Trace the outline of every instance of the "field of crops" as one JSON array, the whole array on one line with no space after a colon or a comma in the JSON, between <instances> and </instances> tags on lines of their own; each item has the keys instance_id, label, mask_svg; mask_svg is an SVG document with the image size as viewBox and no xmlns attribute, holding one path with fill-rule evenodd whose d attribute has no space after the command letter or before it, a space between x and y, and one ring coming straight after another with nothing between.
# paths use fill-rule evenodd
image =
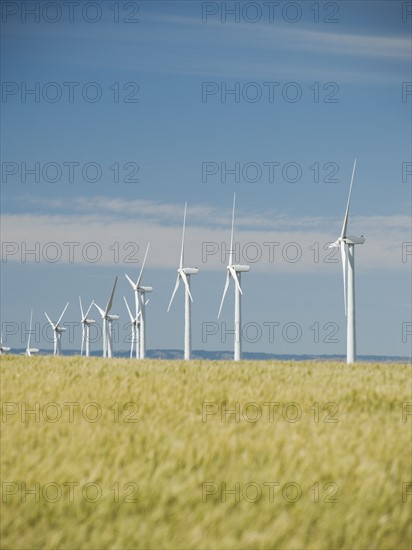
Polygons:
<instances>
[{"instance_id":1,"label":"field of crops","mask_svg":"<svg viewBox=\"0 0 412 550\"><path fill-rule=\"evenodd\" d=\"M76 357L33 357L1 356L1 466L2 490L1 547L5 549L114 549L137 548L170 549L263 549L410 549L412 542L412 421L411 366L399 364L358 364L353 366L328 362L184 362L87 359Z\"/></svg>"}]
</instances>

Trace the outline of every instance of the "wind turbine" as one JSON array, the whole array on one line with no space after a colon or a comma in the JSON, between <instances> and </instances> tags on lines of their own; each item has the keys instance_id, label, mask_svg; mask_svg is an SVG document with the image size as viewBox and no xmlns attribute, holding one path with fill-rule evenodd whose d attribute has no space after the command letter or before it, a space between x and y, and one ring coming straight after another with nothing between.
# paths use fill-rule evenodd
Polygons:
<instances>
[{"instance_id":1,"label":"wind turbine","mask_svg":"<svg viewBox=\"0 0 412 550\"><path fill-rule=\"evenodd\" d=\"M59 325L67 308L70 303L67 303L61 314L59 319L55 325L49 317L45 311L45 315L53 329L54 335L54 355L61 355L61 336L62 332L66 331L66 328Z\"/></svg>"},{"instance_id":2,"label":"wind turbine","mask_svg":"<svg viewBox=\"0 0 412 550\"><path fill-rule=\"evenodd\" d=\"M125 297L123 297L126 306L129 314L132 330L130 357L131 358L133 357L133 353L135 350L136 358L140 357L139 356L139 351L138 347L136 343L138 340L138 334L140 327L140 323L139 318L141 314L140 310L136 318L133 316L130 309Z\"/></svg>"},{"instance_id":3,"label":"wind turbine","mask_svg":"<svg viewBox=\"0 0 412 550\"><path fill-rule=\"evenodd\" d=\"M229 253L229 263L227 267L227 275L224 289L218 315L219 320L224 300L229 286L231 276L234 280L235 284L235 307L234 332L235 336L234 341L234 360L237 361L241 359L242 351L242 337L241 314L241 295L243 295L241 287L241 273L250 271L250 266L246 265L233 264L234 242L234 224L235 208L236 194L234 194L233 205L232 218L231 241Z\"/></svg>"},{"instance_id":4,"label":"wind turbine","mask_svg":"<svg viewBox=\"0 0 412 550\"><path fill-rule=\"evenodd\" d=\"M30 348L31 331L32 325L32 318L33 310L31 309L30 319L29 332L27 345L25 353L25 355L30 356L38 353L40 349L36 348Z\"/></svg>"},{"instance_id":5,"label":"wind turbine","mask_svg":"<svg viewBox=\"0 0 412 550\"><path fill-rule=\"evenodd\" d=\"M355 245L365 243L365 237L347 236L347 228L352 188L356 164L355 158L351 179L348 199L341 234L339 238L328 247L340 247L343 272L345 314L347 318L347 363L350 364L356 361L356 338L355 313Z\"/></svg>"},{"instance_id":6,"label":"wind turbine","mask_svg":"<svg viewBox=\"0 0 412 550\"><path fill-rule=\"evenodd\" d=\"M119 315L110 315L109 313L112 307L113 299L118 277L116 276L113 288L105 309L105 311L101 308L94 302L95 307L99 310L102 318L103 351L103 357L112 357L113 350L112 327L112 322L119 319Z\"/></svg>"},{"instance_id":7,"label":"wind turbine","mask_svg":"<svg viewBox=\"0 0 412 550\"><path fill-rule=\"evenodd\" d=\"M3 345L3 329L1 332L0 349L0 355L8 353L11 351L11 348L7 346Z\"/></svg>"},{"instance_id":8,"label":"wind turbine","mask_svg":"<svg viewBox=\"0 0 412 550\"><path fill-rule=\"evenodd\" d=\"M185 203L183 225L182 239L180 261L179 267L177 271L178 273L175 286L167 311L169 312L172 303L180 283L181 279L185 287L185 326L184 349L184 360L191 360L191 303L193 300L190 290L190 276L198 273L198 268L183 267L184 259L184 251L185 229L186 219L187 203Z\"/></svg>"},{"instance_id":9,"label":"wind turbine","mask_svg":"<svg viewBox=\"0 0 412 550\"><path fill-rule=\"evenodd\" d=\"M136 313L135 318L137 319L140 311L140 330L136 331L137 336L136 341L136 357L145 358L146 348L146 330L145 323L146 325L145 307L148 302L145 297L146 293L152 292L153 288L140 285L144 267L150 245L150 243L148 243L140 272L136 283L134 283L128 275L125 275L133 289L135 297L135 311Z\"/></svg>"},{"instance_id":10,"label":"wind turbine","mask_svg":"<svg viewBox=\"0 0 412 550\"><path fill-rule=\"evenodd\" d=\"M90 310L94 303L94 301L92 301L85 315L84 313L82 303L80 296L79 295L79 299L81 314L82 332L81 355L83 357L84 345L85 343L85 354L87 358L90 354L90 325L96 322L94 319L89 319L88 316Z\"/></svg>"}]
</instances>

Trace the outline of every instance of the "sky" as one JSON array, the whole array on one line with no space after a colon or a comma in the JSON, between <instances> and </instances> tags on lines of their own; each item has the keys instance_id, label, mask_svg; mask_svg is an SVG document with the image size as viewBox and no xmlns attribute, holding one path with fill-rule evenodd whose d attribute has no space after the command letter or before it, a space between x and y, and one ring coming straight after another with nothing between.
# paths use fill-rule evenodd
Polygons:
<instances>
[{"instance_id":1,"label":"sky","mask_svg":"<svg viewBox=\"0 0 412 550\"><path fill-rule=\"evenodd\" d=\"M114 352L129 349L130 322L122 297L133 303L133 293L124 273L136 280L148 241L150 246L142 283L154 287L147 309L147 349L183 349L183 288L167 313L179 261L184 204L187 200L186 267L199 267L199 274L192 277L192 349L233 350L234 286L230 289L219 321L217 316L226 276L233 196L236 192L235 238L238 261L251 267L242 277L243 351L283 354L345 354L346 338L342 270L339 255L327 248L340 235L354 158L357 162L348 228L351 235L365 235L366 243L356 247L356 314L358 355L412 355L411 117L412 93L411 54L412 3L399 1L263 2L140 1L136 2L37 2L1 1L1 234L1 319L4 343L14 348L25 347L30 310L34 309L36 347L52 350L52 337L43 311L56 321L68 301L64 322L70 330L63 336L62 349L80 349L79 294L87 306L93 299L101 306L107 302L115 277L119 277L113 309L118 315ZM102 349L97 328L91 350Z\"/></svg>"}]
</instances>

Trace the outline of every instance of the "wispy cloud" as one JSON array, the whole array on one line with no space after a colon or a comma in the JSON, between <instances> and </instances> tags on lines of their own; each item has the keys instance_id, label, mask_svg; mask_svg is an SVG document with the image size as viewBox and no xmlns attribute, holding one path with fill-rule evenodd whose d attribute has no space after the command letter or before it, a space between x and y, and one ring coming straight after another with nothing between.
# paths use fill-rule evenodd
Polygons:
<instances>
[{"instance_id":1,"label":"wispy cloud","mask_svg":"<svg viewBox=\"0 0 412 550\"><path fill-rule=\"evenodd\" d=\"M68 26L58 27L48 26L47 34L43 35L38 28L13 27L7 30L17 45L30 32L34 37L33 47L40 56L46 43L51 40L58 40L64 52L64 60L67 66L74 65L88 67L89 59L81 54L85 48L94 54L94 69L138 70L147 72L217 78L268 78L268 74L280 78L298 78L308 80L324 78L337 79L342 82L399 82L401 68L398 63L388 66L387 61L404 62L410 59L411 41L409 36L382 35L348 32L329 32L322 27L315 29L304 24L297 26L282 23L272 24L263 21L255 24L213 21L202 23L201 17L152 14L148 13L142 20L137 33L125 32L116 34L108 23L97 26L91 35L89 26L81 26L75 29ZM62 50L48 53L48 65L53 62L60 65L62 61ZM101 56L98 44L103 39L110 48ZM136 49L144 51L144 55L135 56ZM385 62L385 67L379 66L380 61Z\"/></svg>"},{"instance_id":2,"label":"wispy cloud","mask_svg":"<svg viewBox=\"0 0 412 550\"><path fill-rule=\"evenodd\" d=\"M38 204L53 210L54 214L4 214L2 219L3 247L3 261L21 261L23 248L33 250L38 242L41 250L51 242L57 242L63 252L61 261L69 261L68 246L62 243L72 242L78 243L76 260L80 263L88 261L79 251L90 242L96 242L101 250L100 264L112 265L114 260L113 243L119 243L122 258L126 255L127 243L135 243L139 250L134 260L141 260L141 253L148 241L152 242L150 265L154 268L175 268L181 239L182 205L149 201L115 199L78 197L69 204L65 201L36 200ZM236 211L236 238L240 261L252 264L255 271L311 271L330 268L328 257L327 243L333 241L339 234L341 221L331 218L309 217L298 218L276 214L270 210L250 213L240 208ZM410 241L410 217L402 215L351 217L349 232L356 235L364 234L367 240L361 251L360 268L403 269L408 266L402 262L402 243ZM207 270L222 269L227 261L227 252L230 228L231 211L206 204L190 205L188 212L187 251L186 257L197 266ZM4 243L15 243L17 247L12 255ZM295 254L301 255L299 262L289 261L288 257L294 258ZM314 262L316 248L319 252L319 262ZM69 205L71 214L66 214ZM218 225L214 220L222 220ZM332 267L337 262L331 261Z\"/></svg>"},{"instance_id":3,"label":"wispy cloud","mask_svg":"<svg viewBox=\"0 0 412 550\"><path fill-rule=\"evenodd\" d=\"M236 37L238 41L244 42L255 47L269 47L275 44L284 48L299 50L303 52L314 51L330 54L353 55L359 56L406 59L410 59L411 38L407 36L403 37L391 35L377 35L354 33L341 33L327 32L323 30L311 30L304 26L276 25L265 22L250 24L246 22L228 22L223 24L219 21L208 21L206 25L199 18L180 16L152 17L153 22L157 21L168 25L173 24L189 30L193 28L202 29L210 28L223 31L219 34L229 41ZM220 36L216 33L212 33L215 38ZM252 35L256 38L250 42ZM207 37L207 32L202 34Z\"/></svg>"}]
</instances>

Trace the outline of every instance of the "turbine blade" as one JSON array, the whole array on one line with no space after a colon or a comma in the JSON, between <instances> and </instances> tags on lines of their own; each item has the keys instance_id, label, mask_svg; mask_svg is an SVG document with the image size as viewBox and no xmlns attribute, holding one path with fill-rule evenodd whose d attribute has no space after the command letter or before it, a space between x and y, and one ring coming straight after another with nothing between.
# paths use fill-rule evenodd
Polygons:
<instances>
[{"instance_id":1,"label":"turbine blade","mask_svg":"<svg viewBox=\"0 0 412 550\"><path fill-rule=\"evenodd\" d=\"M90 305L86 313L85 318L86 320L87 318L92 306L93 306L94 302L94 300L93 300Z\"/></svg>"},{"instance_id":2,"label":"turbine blade","mask_svg":"<svg viewBox=\"0 0 412 550\"><path fill-rule=\"evenodd\" d=\"M237 275L237 274L234 268L232 267L230 267L230 271L235 281L237 287L240 293L240 294L244 295L243 294Z\"/></svg>"},{"instance_id":3,"label":"turbine blade","mask_svg":"<svg viewBox=\"0 0 412 550\"><path fill-rule=\"evenodd\" d=\"M55 329L55 326L45 311L45 315L51 326L52 326L53 330Z\"/></svg>"},{"instance_id":4,"label":"turbine blade","mask_svg":"<svg viewBox=\"0 0 412 550\"><path fill-rule=\"evenodd\" d=\"M136 285L138 288L140 285L140 284L143 272L144 267L149 249L150 245L150 241L147 246L146 251L142 265L138 279Z\"/></svg>"},{"instance_id":5,"label":"turbine blade","mask_svg":"<svg viewBox=\"0 0 412 550\"><path fill-rule=\"evenodd\" d=\"M179 286L180 280L180 273L178 273L175 286L167 309L167 312L169 312L172 302Z\"/></svg>"},{"instance_id":6,"label":"turbine blade","mask_svg":"<svg viewBox=\"0 0 412 550\"><path fill-rule=\"evenodd\" d=\"M103 319L105 315L105 314L104 310L101 308L95 303L94 304L94 305L98 310L102 317Z\"/></svg>"},{"instance_id":7,"label":"turbine blade","mask_svg":"<svg viewBox=\"0 0 412 550\"><path fill-rule=\"evenodd\" d=\"M347 250L346 248L347 246L345 242L341 242L341 255L343 274L344 299L345 313L345 317L347 314L347 271L348 263Z\"/></svg>"},{"instance_id":8,"label":"turbine blade","mask_svg":"<svg viewBox=\"0 0 412 550\"><path fill-rule=\"evenodd\" d=\"M59 326L60 322L61 321L66 310L69 304L68 302L63 310L61 315L56 325L57 326Z\"/></svg>"},{"instance_id":9,"label":"turbine blade","mask_svg":"<svg viewBox=\"0 0 412 550\"><path fill-rule=\"evenodd\" d=\"M191 301L193 302L193 300L190 289L188 281L187 276L183 271L181 274L181 275L186 289L189 295Z\"/></svg>"},{"instance_id":10,"label":"turbine blade","mask_svg":"<svg viewBox=\"0 0 412 550\"><path fill-rule=\"evenodd\" d=\"M135 286L135 284L127 274L125 274L125 276L129 282L133 289L135 289L136 284Z\"/></svg>"},{"instance_id":11,"label":"turbine blade","mask_svg":"<svg viewBox=\"0 0 412 550\"><path fill-rule=\"evenodd\" d=\"M113 288L108 302L106 306L105 313L106 316L109 312L112 306L114 294L117 282L118 277L116 276Z\"/></svg>"},{"instance_id":12,"label":"turbine blade","mask_svg":"<svg viewBox=\"0 0 412 550\"><path fill-rule=\"evenodd\" d=\"M356 159L355 157L352 173L350 185L349 194L346 208L344 220L342 228L341 237L342 238L346 238L347 227L349 211L351 196L355 170L356 166Z\"/></svg>"},{"instance_id":13,"label":"turbine blade","mask_svg":"<svg viewBox=\"0 0 412 550\"><path fill-rule=\"evenodd\" d=\"M232 218L231 237L230 248L229 261L229 265L233 265L233 254L234 234L234 225L235 207L236 197L236 193L234 193L233 203Z\"/></svg>"},{"instance_id":14,"label":"turbine blade","mask_svg":"<svg viewBox=\"0 0 412 550\"><path fill-rule=\"evenodd\" d=\"M219 320L220 316L223 304L228 288L230 281L230 273L228 270L227 275L225 285L221 302L218 314L218 318Z\"/></svg>"},{"instance_id":15,"label":"turbine blade","mask_svg":"<svg viewBox=\"0 0 412 550\"><path fill-rule=\"evenodd\" d=\"M85 317L84 315L84 311L83 311L81 298L79 295L79 300L81 313L82 321L83 321Z\"/></svg>"},{"instance_id":16,"label":"turbine blade","mask_svg":"<svg viewBox=\"0 0 412 550\"><path fill-rule=\"evenodd\" d=\"M131 312L129 306L125 297L123 297L128 311L131 323L133 323L133 317Z\"/></svg>"},{"instance_id":17,"label":"turbine blade","mask_svg":"<svg viewBox=\"0 0 412 550\"><path fill-rule=\"evenodd\" d=\"M181 251L179 268L182 269L183 265L184 255L184 246L185 234L186 216L187 206L187 202L185 202L184 212L183 227L182 236Z\"/></svg>"}]
</instances>

